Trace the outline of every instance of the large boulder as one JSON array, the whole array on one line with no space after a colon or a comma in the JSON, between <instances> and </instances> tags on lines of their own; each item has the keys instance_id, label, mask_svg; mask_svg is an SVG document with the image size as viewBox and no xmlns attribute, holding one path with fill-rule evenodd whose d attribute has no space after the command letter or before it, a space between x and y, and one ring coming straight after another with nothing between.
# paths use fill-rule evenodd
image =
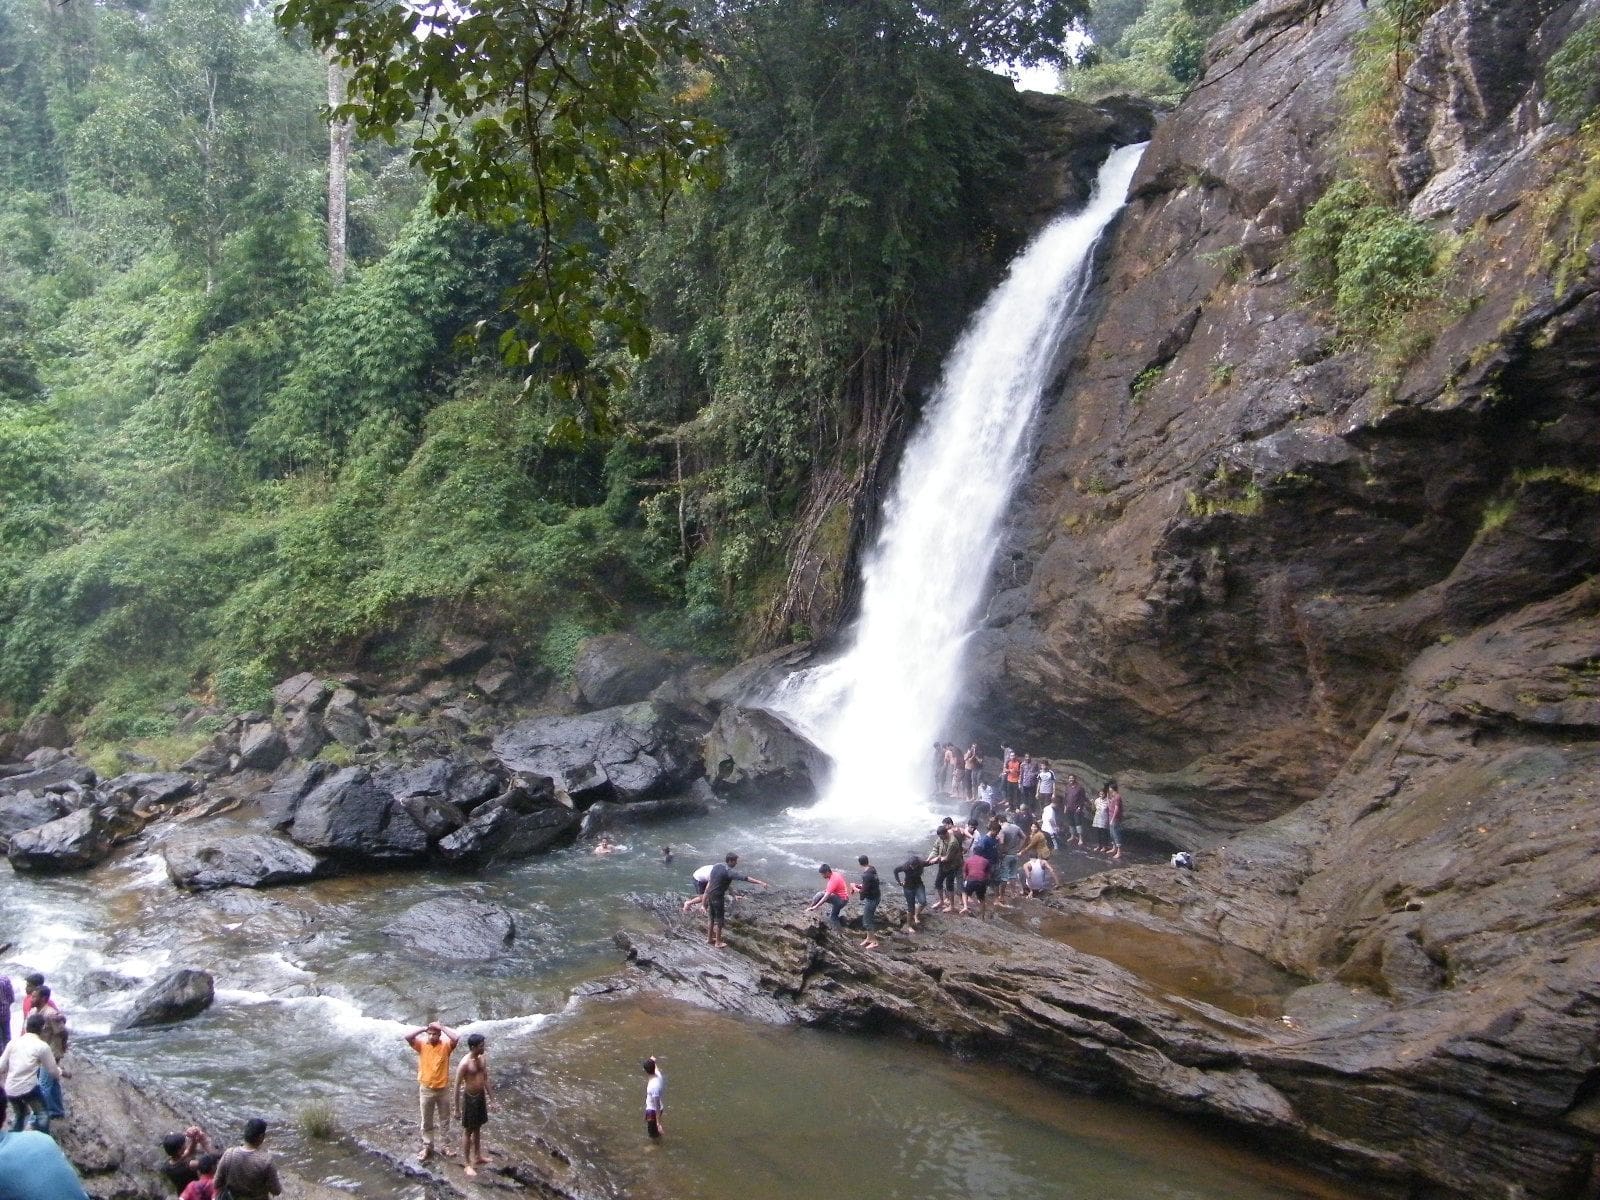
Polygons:
<instances>
[{"instance_id":1,"label":"large boulder","mask_svg":"<svg viewBox=\"0 0 1600 1200\"><path fill-rule=\"evenodd\" d=\"M368 770L359 766L341 769L317 785L298 802L290 831L292 839L309 850L348 859L382 862L414 861L427 854L429 835L389 792L374 783Z\"/></svg>"},{"instance_id":2,"label":"large boulder","mask_svg":"<svg viewBox=\"0 0 1600 1200\"><path fill-rule=\"evenodd\" d=\"M289 755L289 748L283 734L268 721L247 726L241 734L239 748L239 766L268 772L279 766Z\"/></svg>"},{"instance_id":3,"label":"large boulder","mask_svg":"<svg viewBox=\"0 0 1600 1200\"><path fill-rule=\"evenodd\" d=\"M421 901L382 928L383 933L412 952L426 957L480 961L492 959L502 954L514 942L516 927L512 914L502 907L463 897L444 896Z\"/></svg>"},{"instance_id":4,"label":"large boulder","mask_svg":"<svg viewBox=\"0 0 1600 1200\"><path fill-rule=\"evenodd\" d=\"M285 715L296 713L317 713L324 707L333 691L320 677L310 672L302 672L279 683L273 690L274 705Z\"/></svg>"},{"instance_id":5,"label":"large boulder","mask_svg":"<svg viewBox=\"0 0 1600 1200\"><path fill-rule=\"evenodd\" d=\"M587 837L603 832L662 821L705 816L712 810L716 797L710 793L702 779L688 793L663 799L622 804L609 801L596 802L583 813L579 836Z\"/></svg>"},{"instance_id":6,"label":"large boulder","mask_svg":"<svg viewBox=\"0 0 1600 1200\"><path fill-rule=\"evenodd\" d=\"M200 781L182 772L130 772L101 783L96 790L97 798L103 802L120 803L142 811L169 804L193 795L201 786Z\"/></svg>"},{"instance_id":7,"label":"large boulder","mask_svg":"<svg viewBox=\"0 0 1600 1200\"><path fill-rule=\"evenodd\" d=\"M813 650L810 643L799 643L776 649L739 664L706 685L704 689L707 700L714 705L759 701L780 682L794 672L812 664Z\"/></svg>"},{"instance_id":8,"label":"large boulder","mask_svg":"<svg viewBox=\"0 0 1600 1200\"><path fill-rule=\"evenodd\" d=\"M733 799L788 804L814 797L826 778L830 766L827 756L777 715L764 710L728 705L722 708L705 742L704 759L707 778L718 794Z\"/></svg>"},{"instance_id":9,"label":"large boulder","mask_svg":"<svg viewBox=\"0 0 1600 1200\"><path fill-rule=\"evenodd\" d=\"M135 999L132 1010L114 1024L117 1031L173 1023L194 1017L211 1006L214 999L214 984L212 976L206 971L185 968L171 973L143 992Z\"/></svg>"},{"instance_id":10,"label":"large boulder","mask_svg":"<svg viewBox=\"0 0 1600 1200\"><path fill-rule=\"evenodd\" d=\"M231 748L226 738L219 734L180 765L180 770L188 774L195 775L208 779L213 779L228 772L231 765Z\"/></svg>"},{"instance_id":11,"label":"large boulder","mask_svg":"<svg viewBox=\"0 0 1600 1200\"><path fill-rule=\"evenodd\" d=\"M681 791L700 774L699 755L676 710L650 702L602 710L581 716L537 717L511 726L495 738L492 751L509 770L549 776L581 806L606 798L624 801L651 799Z\"/></svg>"},{"instance_id":12,"label":"large boulder","mask_svg":"<svg viewBox=\"0 0 1600 1200\"><path fill-rule=\"evenodd\" d=\"M572 840L579 828L579 815L573 810L552 800L550 779L543 777L517 779L507 791L478 807L464 826L437 842L438 853L449 863L459 866L476 866L495 861L507 861L535 855Z\"/></svg>"},{"instance_id":13,"label":"large boulder","mask_svg":"<svg viewBox=\"0 0 1600 1200\"><path fill-rule=\"evenodd\" d=\"M268 788L256 796L257 804L268 827L277 830L287 829L295 818L300 801L335 770L331 763L313 762L284 774Z\"/></svg>"},{"instance_id":14,"label":"large boulder","mask_svg":"<svg viewBox=\"0 0 1600 1200\"><path fill-rule=\"evenodd\" d=\"M260 888L302 882L313 878L322 872L323 863L320 858L282 838L271 834L204 831L172 841L161 848L169 879L178 887L197 891L228 887Z\"/></svg>"},{"instance_id":15,"label":"large boulder","mask_svg":"<svg viewBox=\"0 0 1600 1200\"><path fill-rule=\"evenodd\" d=\"M93 787L97 777L93 768L77 759L67 756L56 755L47 763L30 770L0 778L0 795L13 794L26 790L35 792L59 790L68 785Z\"/></svg>"},{"instance_id":16,"label":"large boulder","mask_svg":"<svg viewBox=\"0 0 1600 1200\"><path fill-rule=\"evenodd\" d=\"M15 752L22 753L41 748L66 748L72 741L70 731L59 716L49 713L40 713L29 717L19 729Z\"/></svg>"},{"instance_id":17,"label":"large boulder","mask_svg":"<svg viewBox=\"0 0 1600 1200\"><path fill-rule=\"evenodd\" d=\"M579 648L573 667L574 690L580 702L592 708L607 708L642 700L672 673L675 664L671 658L630 634L607 634L586 639Z\"/></svg>"},{"instance_id":18,"label":"large boulder","mask_svg":"<svg viewBox=\"0 0 1600 1200\"><path fill-rule=\"evenodd\" d=\"M398 798L425 797L445 801L467 813L503 790L506 783L505 773L486 767L463 754L432 758L410 766L393 766L375 773L374 780Z\"/></svg>"},{"instance_id":19,"label":"large boulder","mask_svg":"<svg viewBox=\"0 0 1600 1200\"><path fill-rule=\"evenodd\" d=\"M350 749L358 749L370 736L370 725L360 699L354 691L346 687L340 687L332 694L323 713L322 721L325 731L342 745Z\"/></svg>"},{"instance_id":20,"label":"large boulder","mask_svg":"<svg viewBox=\"0 0 1600 1200\"><path fill-rule=\"evenodd\" d=\"M68 806L58 794L23 791L13 795L0 797L0 838L6 838L13 834L49 823L67 814Z\"/></svg>"},{"instance_id":21,"label":"large boulder","mask_svg":"<svg viewBox=\"0 0 1600 1200\"><path fill-rule=\"evenodd\" d=\"M284 731L285 742L290 755L301 761L315 758L329 741L319 714L309 711L298 711L291 716Z\"/></svg>"},{"instance_id":22,"label":"large boulder","mask_svg":"<svg viewBox=\"0 0 1600 1200\"><path fill-rule=\"evenodd\" d=\"M40 826L15 833L10 837L8 857L15 870L48 873L83 870L97 865L109 856L115 844L117 830L104 808L86 807Z\"/></svg>"}]
</instances>

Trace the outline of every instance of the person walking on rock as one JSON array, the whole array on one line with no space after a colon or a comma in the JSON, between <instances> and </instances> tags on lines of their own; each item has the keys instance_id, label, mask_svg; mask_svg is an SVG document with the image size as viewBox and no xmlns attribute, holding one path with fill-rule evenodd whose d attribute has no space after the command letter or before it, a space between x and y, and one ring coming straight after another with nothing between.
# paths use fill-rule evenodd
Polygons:
<instances>
[{"instance_id":1,"label":"person walking on rock","mask_svg":"<svg viewBox=\"0 0 1600 1200\"><path fill-rule=\"evenodd\" d=\"M725 922L725 905L733 881L747 881L767 888L768 884L735 869L739 860L738 853L727 853L723 863L713 865L708 877L704 895L704 904L707 914L707 938L709 946L724 948L723 933Z\"/></svg>"},{"instance_id":2,"label":"person walking on rock","mask_svg":"<svg viewBox=\"0 0 1600 1200\"><path fill-rule=\"evenodd\" d=\"M919 929L919 915L925 915L927 908L927 892L923 878L925 869L928 864L921 854L913 852L903 863L894 868L893 875L896 881L903 889L910 931L915 932Z\"/></svg>"},{"instance_id":3,"label":"person walking on rock","mask_svg":"<svg viewBox=\"0 0 1600 1200\"><path fill-rule=\"evenodd\" d=\"M64 1076L64 1059L68 1049L69 1037L66 1017L54 1000L49 985L40 984L33 993L33 1012L44 1016L44 1025L40 1035L50 1047ZM66 1115L61 1078L41 1072L39 1082L50 1118L54 1120L63 1119Z\"/></svg>"},{"instance_id":4,"label":"person walking on rock","mask_svg":"<svg viewBox=\"0 0 1600 1200\"><path fill-rule=\"evenodd\" d=\"M16 998L13 985L9 976L0 973L0 1051L11 1039L11 1011Z\"/></svg>"},{"instance_id":5,"label":"person walking on rock","mask_svg":"<svg viewBox=\"0 0 1600 1200\"><path fill-rule=\"evenodd\" d=\"M481 1033L472 1033L467 1038L468 1055L457 1070L454 1104L455 1113L463 1131L463 1162L467 1176L476 1176L476 1166L486 1165L489 1160L481 1147L481 1129L488 1121L491 1092L486 1055L486 1041Z\"/></svg>"},{"instance_id":6,"label":"person walking on rock","mask_svg":"<svg viewBox=\"0 0 1600 1200\"><path fill-rule=\"evenodd\" d=\"M868 855L863 854L858 857L858 863L862 869L860 881L851 887L862 899L862 928L865 934L862 949L876 949L879 944L875 937L876 915L881 899L881 884L877 869L870 864Z\"/></svg>"},{"instance_id":7,"label":"person walking on rock","mask_svg":"<svg viewBox=\"0 0 1600 1200\"><path fill-rule=\"evenodd\" d=\"M268 1124L259 1116L246 1121L241 1145L225 1151L218 1163L213 1179L215 1195L229 1197L233 1200L266 1200L283 1192L276 1166L269 1153L262 1149Z\"/></svg>"},{"instance_id":8,"label":"person walking on rock","mask_svg":"<svg viewBox=\"0 0 1600 1200\"><path fill-rule=\"evenodd\" d=\"M1107 828L1111 844L1110 857L1120 860L1122 856L1122 833L1121 826L1123 814L1123 800L1115 779L1108 781L1105 789Z\"/></svg>"},{"instance_id":9,"label":"person walking on rock","mask_svg":"<svg viewBox=\"0 0 1600 1200\"><path fill-rule=\"evenodd\" d=\"M964 853L961 839L956 835L953 825L941 825L936 831L936 841L927 859L928 864L936 867L935 889L936 903L934 911L949 913L955 912L955 899Z\"/></svg>"},{"instance_id":10,"label":"person walking on rock","mask_svg":"<svg viewBox=\"0 0 1600 1200\"><path fill-rule=\"evenodd\" d=\"M436 1123L441 1129L441 1136L447 1131L450 1112L450 1058L461 1037L456 1031L436 1021L412 1031L404 1036L405 1041L417 1055L421 1136L422 1148L417 1157L419 1162L427 1162L435 1153L434 1134ZM447 1147L441 1147L441 1153L452 1157L454 1152Z\"/></svg>"}]
</instances>

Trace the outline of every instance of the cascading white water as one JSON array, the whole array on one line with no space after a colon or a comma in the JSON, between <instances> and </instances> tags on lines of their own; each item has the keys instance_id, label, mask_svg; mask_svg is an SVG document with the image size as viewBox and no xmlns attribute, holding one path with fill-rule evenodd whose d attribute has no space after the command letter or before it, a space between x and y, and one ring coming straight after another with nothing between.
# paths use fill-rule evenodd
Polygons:
<instances>
[{"instance_id":1,"label":"cascading white water","mask_svg":"<svg viewBox=\"0 0 1600 1200\"><path fill-rule=\"evenodd\" d=\"M851 647L839 660L791 676L766 702L813 738L834 760L832 783L812 815L893 826L919 819L928 811L932 742L946 736L944 725L960 690L964 646L983 602L1004 513L1031 460L1029 435L1061 341L1085 295L1093 246L1120 208L1144 146L1118 149L1106 160L1086 207L1054 220L1021 255L957 342L922 424L910 441L883 516L881 534L864 567L862 608Z\"/></svg>"}]
</instances>

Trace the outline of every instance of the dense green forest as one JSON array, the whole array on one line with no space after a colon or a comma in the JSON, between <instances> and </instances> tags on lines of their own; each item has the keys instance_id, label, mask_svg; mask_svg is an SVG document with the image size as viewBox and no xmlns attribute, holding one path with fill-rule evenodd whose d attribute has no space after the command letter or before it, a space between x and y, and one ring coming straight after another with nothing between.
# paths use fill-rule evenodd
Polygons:
<instances>
[{"instance_id":1,"label":"dense green forest","mask_svg":"<svg viewBox=\"0 0 1600 1200\"><path fill-rule=\"evenodd\" d=\"M335 16L396 10L335 2L291 6L299 21L238 0L0 1L0 715L11 722L44 708L79 719L89 741L160 735L188 698L250 708L289 667L403 660L451 623L503 633L558 673L586 633L629 625L664 644L718 654L809 631L790 622L781 601L793 537L844 538L833 509L900 422L931 346L993 271L994 215L1018 176L1023 121L995 62L1060 60L1064 31L1088 15L1079 3L977 4L739 0L678 12L675 37L642 53L627 98L679 116L689 148L651 190L567 172L562 222L549 229L486 191L483 146L508 103L488 90L472 105L432 78L356 56L329 69ZM529 280L556 264L566 274L566 324L547 339ZM353 61L367 102L354 142L325 120ZM1098 17L1122 47L1143 9L1120 1ZM330 236L327 190L336 170L348 199L341 237ZM505 35L519 8L482 9ZM1181 0L1214 29L1205 0Z\"/></svg>"}]
</instances>

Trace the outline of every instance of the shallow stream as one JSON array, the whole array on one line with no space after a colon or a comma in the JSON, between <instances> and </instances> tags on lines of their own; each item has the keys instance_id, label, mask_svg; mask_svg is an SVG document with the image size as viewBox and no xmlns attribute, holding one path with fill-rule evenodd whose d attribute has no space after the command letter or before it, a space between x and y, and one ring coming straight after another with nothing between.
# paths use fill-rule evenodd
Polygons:
<instances>
[{"instance_id":1,"label":"shallow stream","mask_svg":"<svg viewBox=\"0 0 1600 1200\"><path fill-rule=\"evenodd\" d=\"M811 890L819 859L851 864L864 851L887 870L926 842L927 823L841 841L837 830L788 815L729 812L655 828L610 858L575 849L477 877L417 872L334 879L299 888L186 896L168 884L159 855L145 850L83 877L8 879L0 893L9 974L42 969L66 1006L78 1039L105 1063L161 1088L230 1131L243 1116L261 1112L280 1129L279 1153L317 1176L360 1196L421 1196L338 1144L305 1143L294 1131L296 1115L312 1100L330 1100L342 1129L409 1149L416 1067L400 1035L431 1018L486 1034L501 1097L485 1142L527 1147L541 1133L587 1157L617 1193L639 1198L751 1196L787 1200L842 1193L938 1200L1038 1195L1245 1200L1345 1194L1149 1110L1074 1097L1022 1077L909 1044L760 1025L658 999L570 999L575 988L619 969L613 931L652 924L628 897L666 891L688 894L692 869L737 848L749 873L780 886ZM492 964L433 961L400 948L380 930L414 903L447 890L510 908L519 926L514 946ZM108 1031L139 986L180 965L206 968L217 976L218 1003L200 1018L169 1028L113 1034ZM658 1054L669 1079L668 1137L657 1146L642 1136L640 1057ZM1076 876L1105 866L1092 855L1058 856L1057 869ZM661 842L673 842L675 862L661 863Z\"/></svg>"}]
</instances>

